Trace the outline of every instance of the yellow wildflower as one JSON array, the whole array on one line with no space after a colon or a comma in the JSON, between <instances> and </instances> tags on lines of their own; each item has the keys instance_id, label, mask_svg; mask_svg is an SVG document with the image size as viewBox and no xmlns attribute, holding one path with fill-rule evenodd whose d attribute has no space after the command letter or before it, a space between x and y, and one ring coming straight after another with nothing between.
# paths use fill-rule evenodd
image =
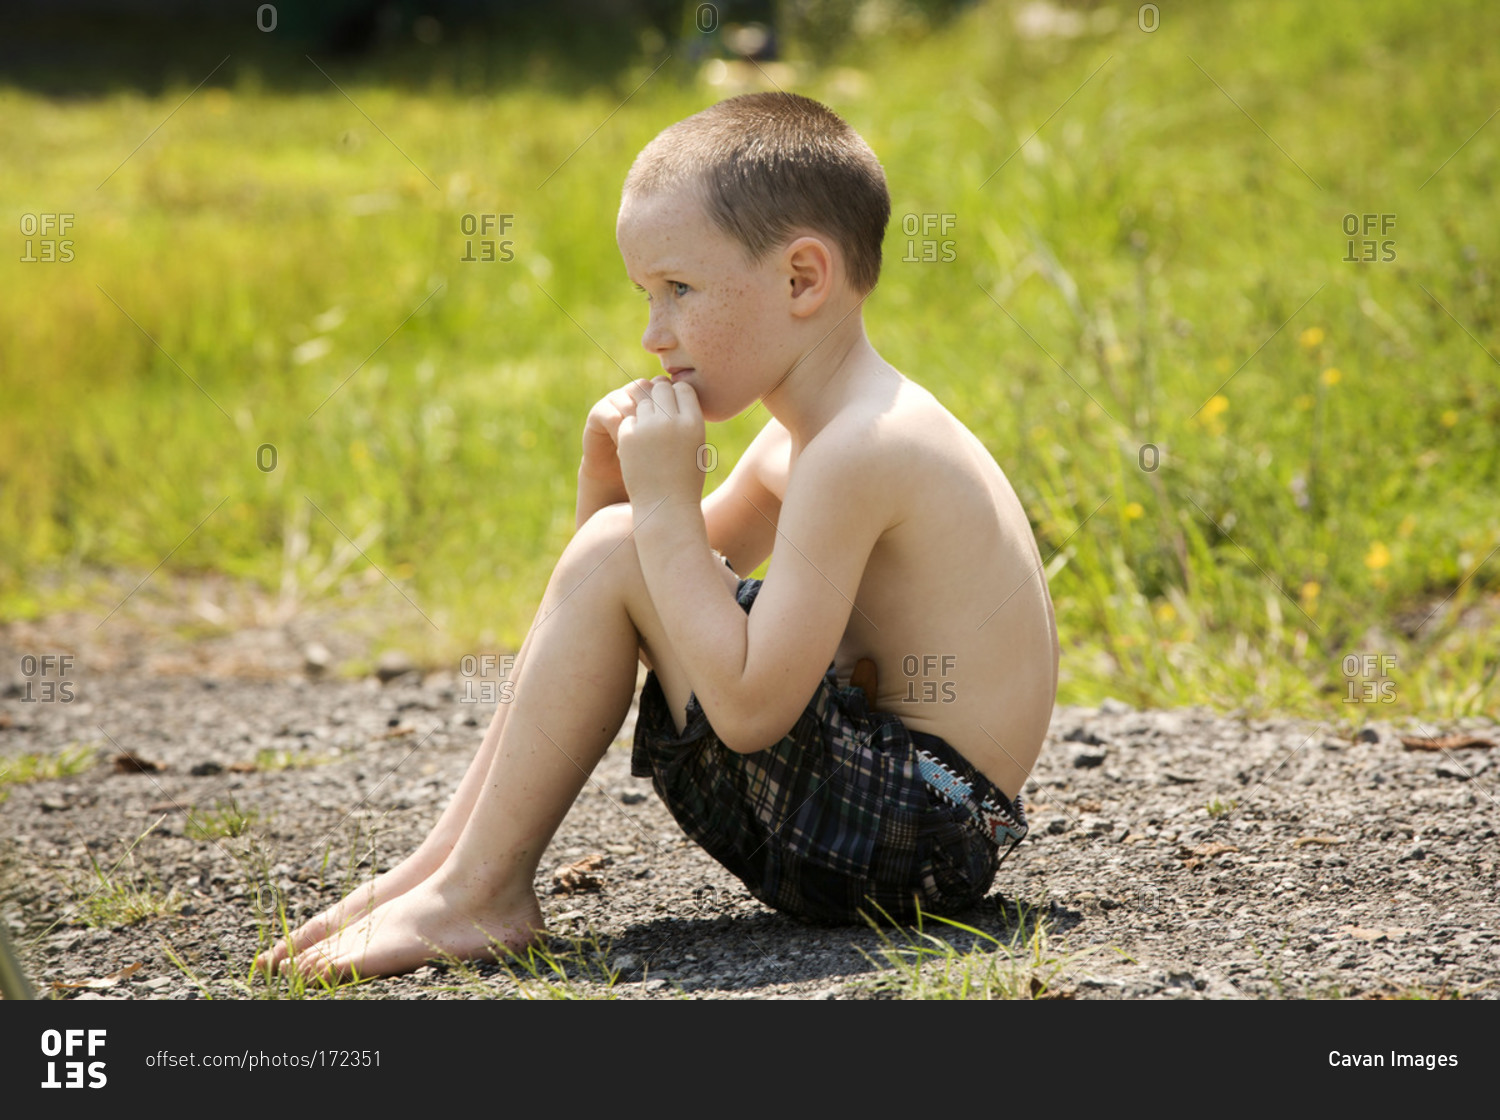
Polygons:
<instances>
[{"instance_id":1,"label":"yellow wildflower","mask_svg":"<svg viewBox=\"0 0 1500 1120\"><path fill-rule=\"evenodd\" d=\"M1305 329L1300 333L1299 340L1302 346L1309 349L1317 347L1324 339L1324 331L1318 327L1310 327Z\"/></svg>"},{"instance_id":2,"label":"yellow wildflower","mask_svg":"<svg viewBox=\"0 0 1500 1120\"><path fill-rule=\"evenodd\" d=\"M1321 588L1319 582L1308 580L1302 585L1299 596L1301 610L1310 617L1316 611Z\"/></svg>"},{"instance_id":3,"label":"yellow wildflower","mask_svg":"<svg viewBox=\"0 0 1500 1120\"><path fill-rule=\"evenodd\" d=\"M1373 541L1365 557L1365 565L1373 571L1378 571L1388 566L1390 559L1390 551L1382 541Z\"/></svg>"}]
</instances>

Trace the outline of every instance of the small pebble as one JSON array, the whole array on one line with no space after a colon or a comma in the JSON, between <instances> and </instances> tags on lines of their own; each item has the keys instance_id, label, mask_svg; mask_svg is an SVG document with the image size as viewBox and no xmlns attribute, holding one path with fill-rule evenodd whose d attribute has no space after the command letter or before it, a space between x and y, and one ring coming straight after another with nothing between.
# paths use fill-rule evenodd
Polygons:
<instances>
[{"instance_id":1,"label":"small pebble","mask_svg":"<svg viewBox=\"0 0 1500 1120\"><path fill-rule=\"evenodd\" d=\"M1102 765L1108 756L1107 750L1102 747L1089 747L1074 752L1072 758L1072 764L1075 768L1084 769L1091 769Z\"/></svg>"},{"instance_id":2,"label":"small pebble","mask_svg":"<svg viewBox=\"0 0 1500 1120\"><path fill-rule=\"evenodd\" d=\"M376 677L383 683L388 683L414 671L415 665L409 656L400 650L387 650L378 658L375 670Z\"/></svg>"},{"instance_id":3,"label":"small pebble","mask_svg":"<svg viewBox=\"0 0 1500 1120\"><path fill-rule=\"evenodd\" d=\"M309 643L304 647L303 654L304 668L309 675L316 676L323 674L328 668L332 660L332 654L322 643L314 641Z\"/></svg>"}]
</instances>

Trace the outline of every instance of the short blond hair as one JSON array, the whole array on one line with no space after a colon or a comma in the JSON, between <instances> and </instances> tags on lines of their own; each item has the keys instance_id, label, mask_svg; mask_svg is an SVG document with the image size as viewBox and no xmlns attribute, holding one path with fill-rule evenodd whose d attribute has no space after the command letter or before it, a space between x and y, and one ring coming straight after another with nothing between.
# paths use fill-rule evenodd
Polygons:
<instances>
[{"instance_id":1,"label":"short blond hair","mask_svg":"<svg viewBox=\"0 0 1500 1120\"><path fill-rule=\"evenodd\" d=\"M795 229L811 229L834 239L844 257L851 286L865 294L875 287L879 277L882 243L890 213L890 199L882 166L867 143L838 115L817 101L793 93L751 93L722 101L664 130L637 156L625 180L623 194L645 195L686 185L697 189L714 225L741 244L753 262L787 241Z\"/></svg>"}]
</instances>

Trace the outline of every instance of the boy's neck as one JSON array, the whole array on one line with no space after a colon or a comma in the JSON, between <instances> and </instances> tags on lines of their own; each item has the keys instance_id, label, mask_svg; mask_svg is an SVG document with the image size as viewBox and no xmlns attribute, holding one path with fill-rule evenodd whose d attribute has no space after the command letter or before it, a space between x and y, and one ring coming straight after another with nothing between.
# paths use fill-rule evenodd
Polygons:
<instances>
[{"instance_id":1,"label":"boy's neck","mask_svg":"<svg viewBox=\"0 0 1500 1120\"><path fill-rule=\"evenodd\" d=\"M802 446L848 403L852 396L861 394L877 382L900 377L877 353L866 337L858 306L805 352L761 402L791 435L795 446Z\"/></svg>"}]
</instances>

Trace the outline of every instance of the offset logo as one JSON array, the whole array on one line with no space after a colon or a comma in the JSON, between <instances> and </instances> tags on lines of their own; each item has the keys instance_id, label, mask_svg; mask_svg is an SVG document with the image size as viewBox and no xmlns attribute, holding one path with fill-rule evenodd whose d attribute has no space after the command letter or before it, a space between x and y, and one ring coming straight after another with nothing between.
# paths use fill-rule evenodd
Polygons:
<instances>
[{"instance_id":1,"label":"offset logo","mask_svg":"<svg viewBox=\"0 0 1500 1120\"><path fill-rule=\"evenodd\" d=\"M75 696L73 682L66 679L75 659L72 654L26 654L21 657L21 668L25 683L22 699L22 703L51 702L71 703Z\"/></svg>"},{"instance_id":2,"label":"offset logo","mask_svg":"<svg viewBox=\"0 0 1500 1120\"><path fill-rule=\"evenodd\" d=\"M95 1058L106 1044L106 1029L70 1029L63 1031L49 1029L42 1032L40 1043L42 1054L49 1059L46 1063L46 1077L41 1083L41 1088L103 1088L107 1083L104 1060L85 1061L85 1058Z\"/></svg>"},{"instance_id":3,"label":"offset logo","mask_svg":"<svg viewBox=\"0 0 1500 1120\"><path fill-rule=\"evenodd\" d=\"M1387 263L1396 259L1395 240L1390 235L1396 223L1396 215L1392 213L1380 213L1352 214L1344 215L1342 228L1347 240L1347 251L1343 259L1345 263L1364 263L1377 262Z\"/></svg>"},{"instance_id":4,"label":"offset logo","mask_svg":"<svg viewBox=\"0 0 1500 1120\"><path fill-rule=\"evenodd\" d=\"M464 680L464 694L458 698L460 703L481 704L509 703L514 699L515 689L514 671L515 655L467 654L462 657L460 664L460 674ZM498 673L503 679L497 680L489 679Z\"/></svg>"},{"instance_id":5,"label":"offset logo","mask_svg":"<svg viewBox=\"0 0 1500 1120\"><path fill-rule=\"evenodd\" d=\"M25 254L18 259L23 263L51 262L68 263L74 259L73 241L67 235L75 220L75 215L71 213L26 213L21 216L20 227L24 238Z\"/></svg>"},{"instance_id":6,"label":"offset logo","mask_svg":"<svg viewBox=\"0 0 1500 1120\"><path fill-rule=\"evenodd\" d=\"M463 262L470 263L511 262L514 258L514 241L503 236L510 232L514 217L512 214L470 214L463 215L460 221L461 231L465 238L463 255L459 259ZM478 244L477 255L474 249Z\"/></svg>"},{"instance_id":7,"label":"offset logo","mask_svg":"<svg viewBox=\"0 0 1500 1120\"><path fill-rule=\"evenodd\" d=\"M902 230L908 239L906 253L902 258L903 263L936 262L950 262L956 259L956 242L948 236L956 227L956 215L948 213L941 214L931 213L916 214L908 213L902 217Z\"/></svg>"}]
</instances>

